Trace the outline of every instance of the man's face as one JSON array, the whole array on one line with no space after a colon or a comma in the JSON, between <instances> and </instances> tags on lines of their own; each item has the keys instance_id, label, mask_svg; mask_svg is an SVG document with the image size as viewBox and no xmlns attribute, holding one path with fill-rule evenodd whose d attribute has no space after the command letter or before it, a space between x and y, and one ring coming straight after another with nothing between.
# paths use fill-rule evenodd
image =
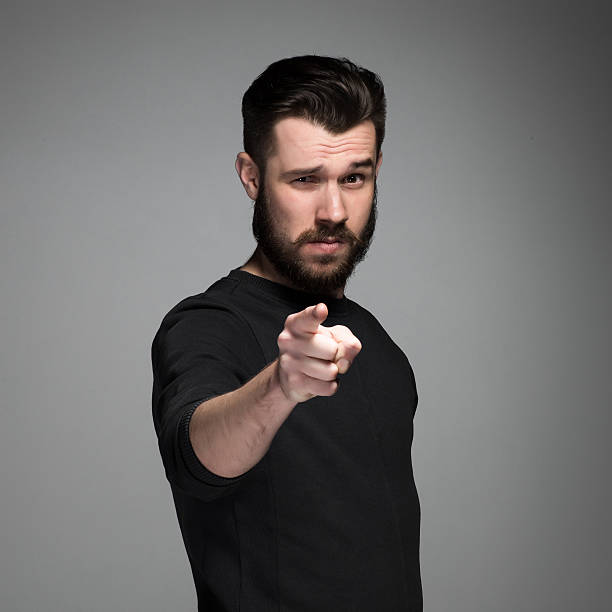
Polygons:
<instances>
[{"instance_id":1,"label":"man's face","mask_svg":"<svg viewBox=\"0 0 612 612\"><path fill-rule=\"evenodd\" d=\"M374 230L376 215L376 174L381 161L376 159L376 136L373 124L367 121L341 134L332 134L305 119L287 118L276 123L274 133L276 146L266 165L264 180L255 203L253 230L259 246L279 274L300 290L318 293L330 293L342 288L358 263L366 255Z\"/></svg>"}]
</instances>

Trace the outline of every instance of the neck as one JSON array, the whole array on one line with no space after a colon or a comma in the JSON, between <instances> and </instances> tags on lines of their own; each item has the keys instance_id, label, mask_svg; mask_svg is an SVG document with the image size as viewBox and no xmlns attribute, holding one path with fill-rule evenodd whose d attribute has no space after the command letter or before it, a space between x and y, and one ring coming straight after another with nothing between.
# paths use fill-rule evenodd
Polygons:
<instances>
[{"instance_id":1,"label":"neck","mask_svg":"<svg viewBox=\"0 0 612 612\"><path fill-rule=\"evenodd\" d=\"M250 258L240 269L255 275L300 291L302 289L294 285L287 279L278 272L274 266L258 246ZM330 293L330 296L336 298L342 298L344 293L344 287L341 287Z\"/></svg>"}]
</instances>

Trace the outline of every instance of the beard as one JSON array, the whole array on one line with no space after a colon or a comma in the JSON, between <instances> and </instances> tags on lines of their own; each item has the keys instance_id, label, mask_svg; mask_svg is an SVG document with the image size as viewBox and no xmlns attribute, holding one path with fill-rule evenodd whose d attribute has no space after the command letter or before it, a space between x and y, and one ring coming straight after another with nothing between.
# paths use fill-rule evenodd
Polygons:
<instances>
[{"instance_id":1,"label":"beard","mask_svg":"<svg viewBox=\"0 0 612 612\"><path fill-rule=\"evenodd\" d=\"M330 294L345 286L348 279L352 274L357 264L363 260L370 246L373 237L377 215L377 188L375 183L373 197L369 216L364 228L358 236L346 227L344 222L334 226L320 225L316 228L304 231L295 241L291 241L285 234L279 231L270 212L269 200L263 187L255 202L252 225L253 233L258 245L279 274L290 282L292 286L306 292L320 294ZM309 264L301 256L299 251L301 246L310 242L322 241L327 238L335 238L347 244L347 252L339 256L332 254L320 254L315 256L315 265Z\"/></svg>"}]
</instances>

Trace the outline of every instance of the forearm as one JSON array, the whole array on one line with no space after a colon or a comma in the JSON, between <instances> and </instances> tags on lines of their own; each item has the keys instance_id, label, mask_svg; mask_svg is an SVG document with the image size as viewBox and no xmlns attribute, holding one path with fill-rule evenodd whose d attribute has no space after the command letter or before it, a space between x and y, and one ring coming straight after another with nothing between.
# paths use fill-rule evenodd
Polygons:
<instances>
[{"instance_id":1,"label":"forearm","mask_svg":"<svg viewBox=\"0 0 612 612\"><path fill-rule=\"evenodd\" d=\"M191 417L189 432L190 440L195 453L202 464L213 473L223 477L234 477L244 473L256 464L267 451L276 433L297 403L288 399L280 386L278 372L278 360L276 360L240 388L226 394L208 400L199 405Z\"/></svg>"}]
</instances>

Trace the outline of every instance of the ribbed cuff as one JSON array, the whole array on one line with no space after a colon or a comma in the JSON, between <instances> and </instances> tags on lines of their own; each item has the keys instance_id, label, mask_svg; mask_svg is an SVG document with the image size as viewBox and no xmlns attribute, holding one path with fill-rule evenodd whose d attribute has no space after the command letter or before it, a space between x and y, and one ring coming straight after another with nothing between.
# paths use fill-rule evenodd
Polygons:
<instances>
[{"instance_id":1,"label":"ribbed cuff","mask_svg":"<svg viewBox=\"0 0 612 612\"><path fill-rule=\"evenodd\" d=\"M186 466L190 473L197 479L213 486L218 486L222 487L230 485L242 479L244 474L236 477L230 478L223 477L213 473L202 464L196 454L192 446L189 435L189 427L191 418L197 407L204 401L214 396L214 395L202 399L187 408L181 418L178 431L181 453Z\"/></svg>"}]
</instances>

